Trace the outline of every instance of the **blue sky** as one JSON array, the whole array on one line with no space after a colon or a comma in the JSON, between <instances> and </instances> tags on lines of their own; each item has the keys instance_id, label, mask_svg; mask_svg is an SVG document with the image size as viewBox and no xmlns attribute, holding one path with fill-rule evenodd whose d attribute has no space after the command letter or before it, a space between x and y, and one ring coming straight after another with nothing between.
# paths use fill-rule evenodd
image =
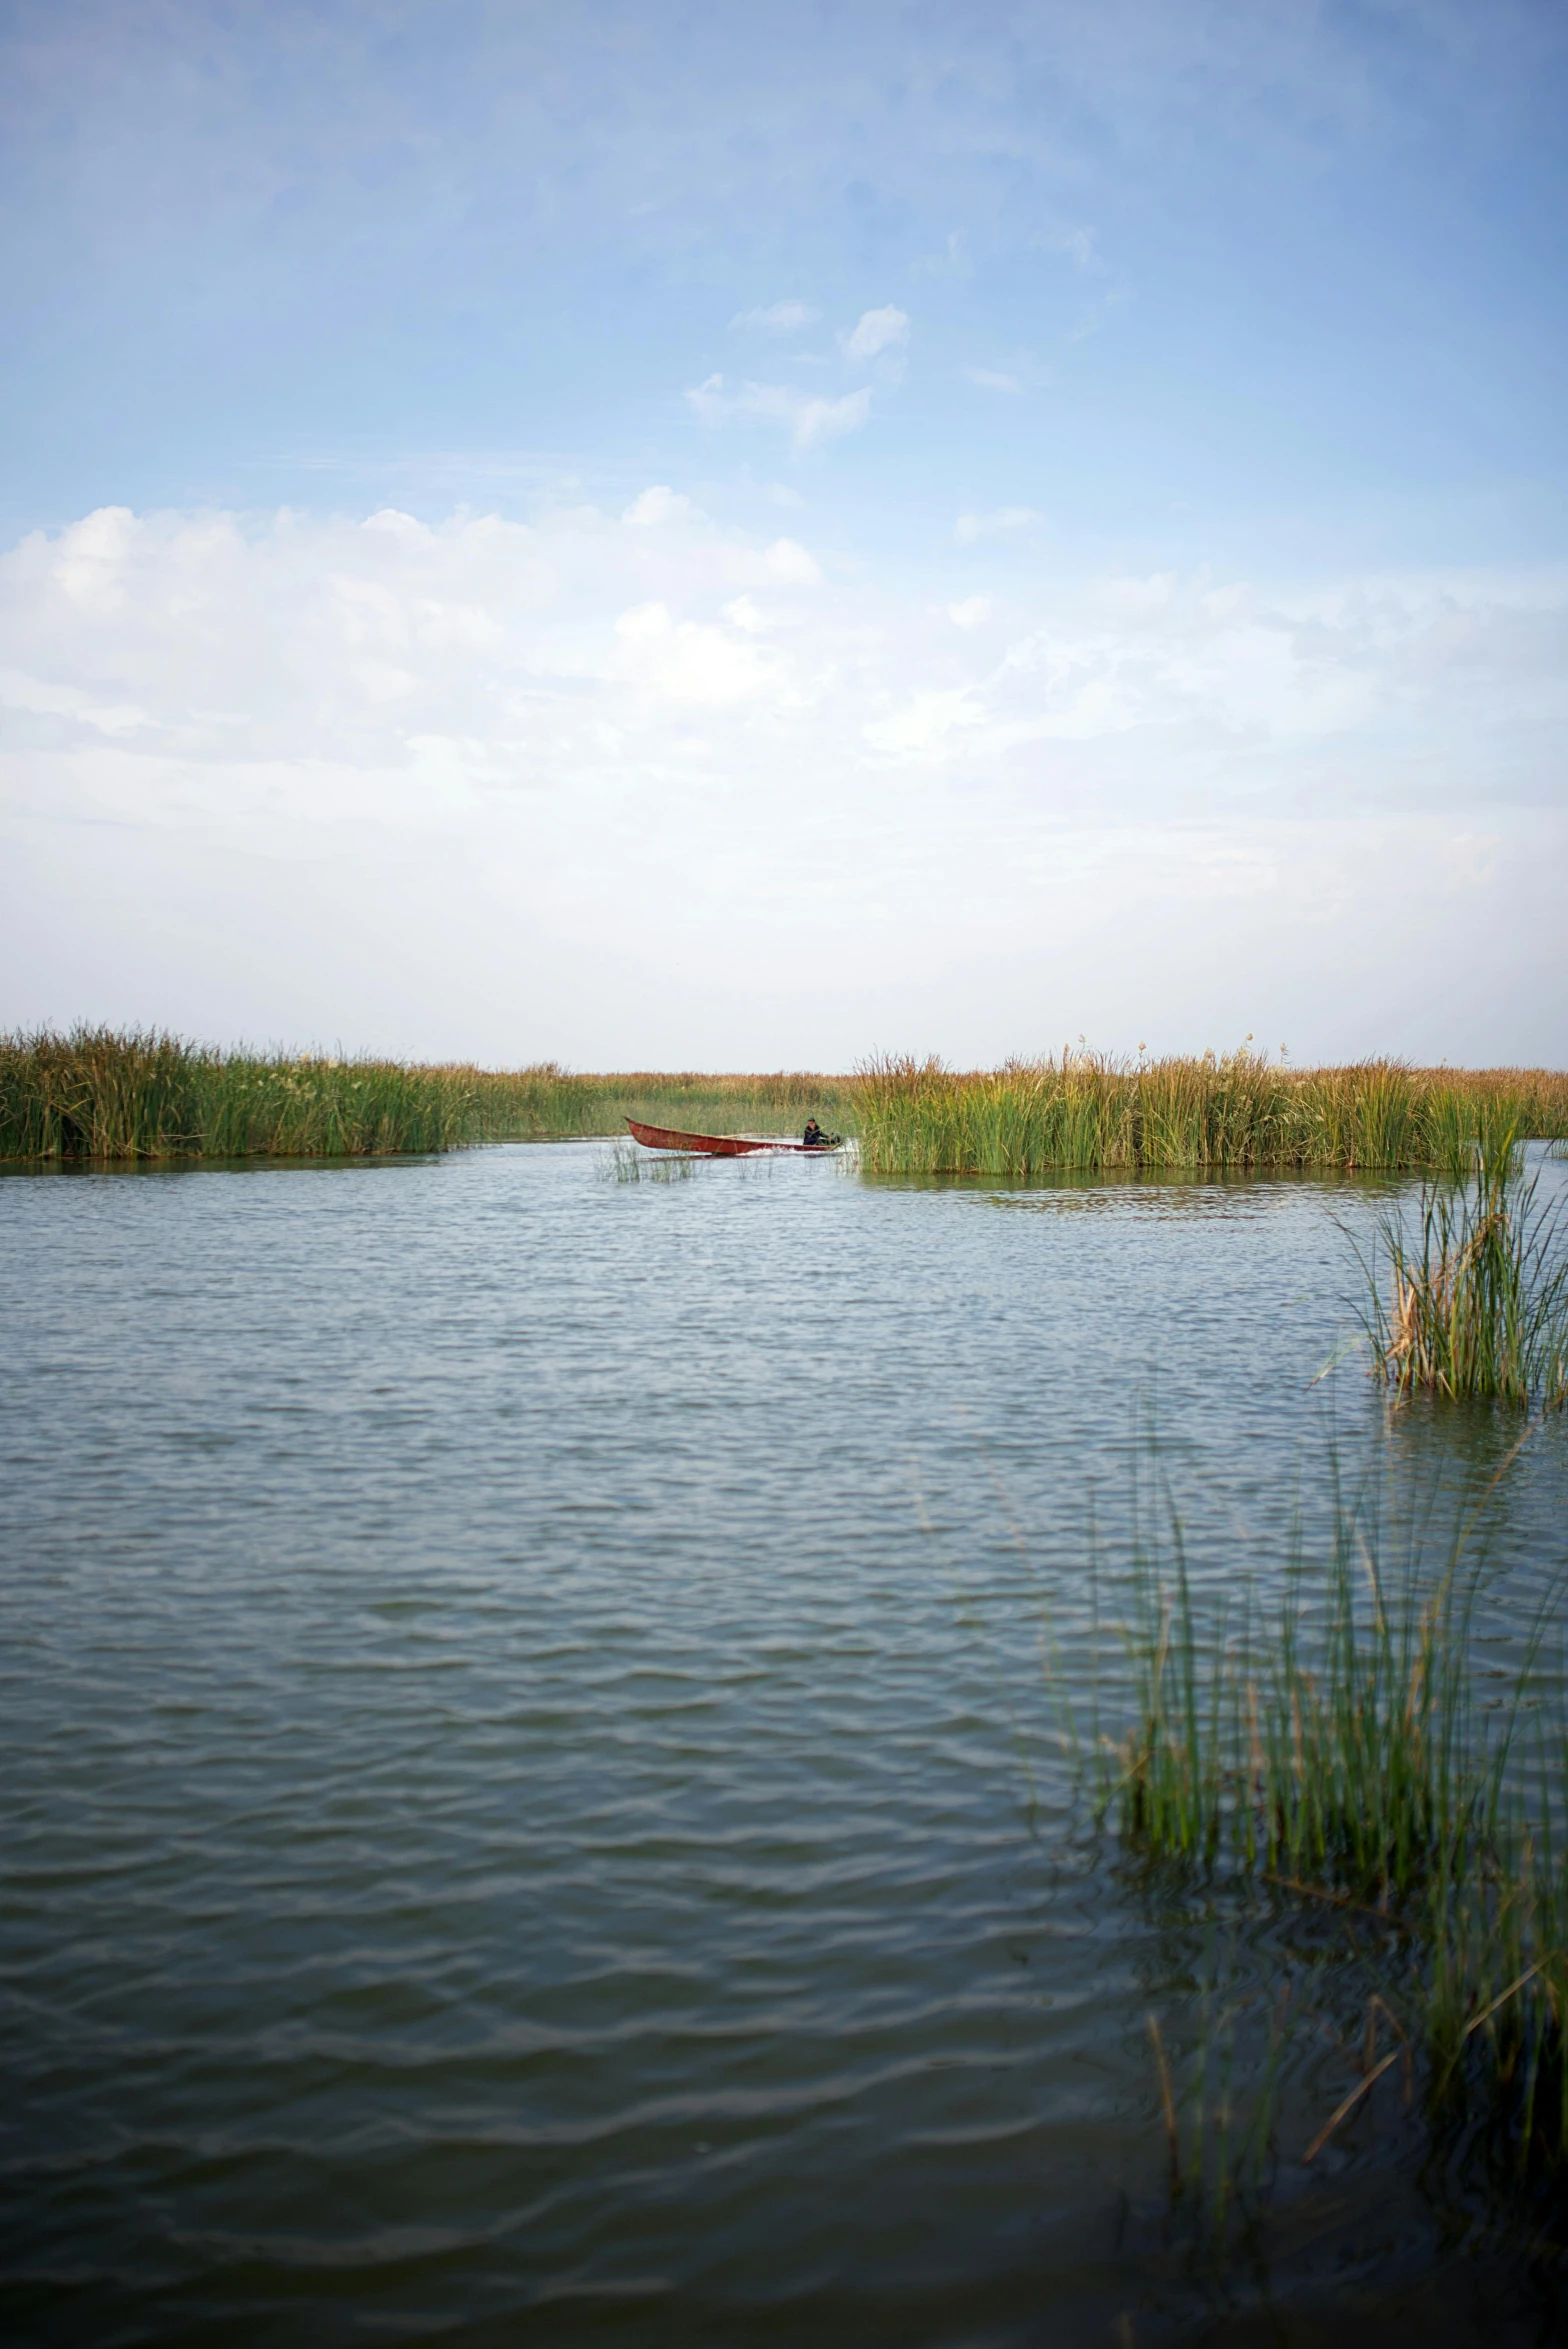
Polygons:
<instances>
[{"instance_id":1,"label":"blue sky","mask_svg":"<svg viewBox=\"0 0 1568 2349\"><path fill-rule=\"evenodd\" d=\"M197 1032L585 1064L842 1062L880 1046L980 1060L1086 1035L1106 1048L1226 1046L1250 1031L1294 1053L1557 1059L1568 1053L1564 756L1568 588L1564 271L1568 20L1552 5L890 7L13 5L0 35L6 340L0 459L0 769L7 1017L165 1020Z\"/></svg>"}]
</instances>

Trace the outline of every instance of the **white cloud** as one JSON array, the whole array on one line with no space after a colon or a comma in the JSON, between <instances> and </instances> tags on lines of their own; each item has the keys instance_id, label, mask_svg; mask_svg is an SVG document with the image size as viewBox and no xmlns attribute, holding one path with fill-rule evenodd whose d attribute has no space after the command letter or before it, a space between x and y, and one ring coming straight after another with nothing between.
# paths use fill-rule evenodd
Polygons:
<instances>
[{"instance_id":1,"label":"white cloud","mask_svg":"<svg viewBox=\"0 0 1568 2349\"><path fill-rule=\"evenodd\" d=\"M97 702L90 694L70 685L52 684L16 671L0 671L0 709L23 711L40 716L70 718L109 736L127 734L151 723L148 713L135 704Z\"/></svg>"},{"instance_id":2,"label":"white cloud","mask_svg":"<svg viewBox=\"0 0 1568 2349\"><path fill-rule=\"evenodd\" d=\"M760 543L718 530L688 501L659 484L631 502L618 522L592 509L545 516L534 526L460 515L436 527L387 508L359 524L282 513L255 531L230 516L94 514L58 535L33 534L0 560L0 711L27 725L41 756L69 762L104 737L133 738L145 759L185 761L211 776L270 759L404 765L413 741L484 741L513 775L550 769L552 740L569 768L589 738L579 718L629 723L613 705L622 687L711 708L774 700L797 690L785 656L756 648L751 590L782 604L823 581L810 549L791 537Z\"/></svg>"},{"instance_id":3,"label":"white cloud","mask_svg":"<svg viewBox=\"0 0 1568 2349\"><path fill-rule=\"evenodd\" d=\"M1023 388L1019 379L1012 374L970 366L963 369L967 380L978 387L1007 394L1020 394Z\"/></svg>"},{"instance_id":4,"label":"white cloud","mask_svg":"<svg viewBox=\"0 0 1568 2349\"><path fill-rule=\"evenodd\" d=\"M622 516L622 521L632 526L652 527L676 520L685 520L697 516L699 511L689 499L664 485L653 485L643 492L626 508Z\"/></svg>"},{"instance_id":5,"label":"white cloud","mask_svg":"<svg viewBox=\"0 0 1568 2349\"><path fill-rule=\"evenodd\" d=\"M1026 506L1010 506L985 513L973 512L960 515L955 524L954 538L962 545L972 544L985 537L1017 530L1045 518L1036 510Z\"/></svg>"},{"instance_id":6,"label":"white cloud","mask_svg":"<svg viewBox=\"0 0 1568 2349\"><path fill-rule=\"evenodd\" d=\"M863 313L854 329L840 339L845 359L856 365L868 364L884 353L907 345L911 323L908 315L892 304Z\"/></svg>"},{"instance_id":7,"label":"white cloud","mask_svg":"<svg viewBox=\"0 0 1568 2349\"><path fill-rule=\"evenodd\" d=\"M656 1004L701 1051L753 1057L779 1011L776 953L804 941L834 950L820 1000L838 1053L878 1040L889 1001L924 1041L921 1005L973 1001L977 1051L1039 1040L994 1031L995 1004L1080 985L1096 923L1139 907L1149 949L1125 982L1150 991L1181 959L1194 905L1228 925L1256 905L1257 933L1225 930L1225 969L1276 993L1340 970L1355 1020L1404 1050L1401 1004L1447 1002L1455 892L1503 959L1551 932L1568 885L1559 752L1568 717L1568 578L1553 573L1367 578L1297 590L1174 574L1015 582L998 612L952 561L954 600L791 539L728 530L679 499L614 513L581 506L517 524L496 517L96 514L0 555L0 971L13 1019L82 1013L173 1018L206 1032L314 1035L521 1058L550 1048L607 1061ZM724 952L735 983L714 995L711 959L649 958L650 914ZM1517 968L1543 1023L1568 1010L1546 949ZM67 966L48 948L66 902L94 907ZM1356 961L1373 935L1401 990L1368 997L1378 969ZM789 1018L816 997L791 985Z\"/></svg>"},{"instance_id":8,"label":"white cloud","mask_svg":"<svg viewBox=\"0 0 1568 2349\"><path fill-rule=\"evenodd\" d=\"M119 611L124 601L123 574L126 556L134 541L137 525L132 510L118 506L99 509L87 516L62 538L58 574L59 588L70 601L83 610L106 614Z\"/></svg>"},{"instance_id":9,"label":"white cloud","mask_svg":"<svg viewBox=\"0 0 1568 2349\"><path fill-rule=\"evenodd\" d=\"M866 740L875 748L886 753L925 755L940 751L957 731L985 726L988 717L984 705L975 701L967 687L917 692L895 713L869 722L863 729Z\"/></svg>"},{"instance_id":10,"label":"white cloud","mask_svg":"<svg viewBox=\"0 0 1568 2349\"><path fill-rule=\"evenodd\" d=\"M284 513L252 526L231 515L95 513L59 533L32 533L0 560L0 705L54 753L121 745L127 758L167 751L219 768L253 757L399 758L412 738L499 738L549 704L565 724L598 693L594 720L625 724L611 705L618 679L653 676L653 647L686 693L715 701L804 692L828 670L851 677L836 746L918 708L921 741L962 732L968 757L1065 732L1081 737L1198 723L1257 748L1356 739L1369 727L1406 732L1459 774L1488 771L1478 743L1504 721L1521 731L1513 763L1523 772L1529 743L1552 741L1567 702L1568 582L1554 573L1370 579L1294 596L1167 571L1038 589L1032 614L977 666L968 638L994 618L990 596L974 593L936 607L944 632L930 636L931 605L892 580L839 585L800 539L726 531L660 484L613 517L589 508L543 515L531 525L461 514L435 525L387 508L361 522ZM793 670L749 657L786 611ZM974 517L977 535L1033 519L1030 508ZM1530 791L1556 789L1554 765Z\"/></svg>"},{"instance_id":11,"label":"white cloud","mask_svg":"<svg viewBox=\"0 0 1568 2349\"><path fill-rule=\"evenodd\" d=\"M817 321L820 314L816 309L798 300L781 300L770 305L757 307L738 313L731 321L732 328L750 328L772 333L786 334L800 331Z\"/></svg>"},{"instance_id":12,"label":"white cloud","mask_svg":"<svg viewBox=\"0 0 1568 2349\"><path fill-rule=\"evenodd\" d=\"M819 566L807 550L796 541L781 537L767 548L762 558L770 577L785 585L805 587L820 585L822 576Z\"/></svg>"},{"instance_id":13,"label":"white cloud","mask_svg":"<svg viewBox=\"0 0 1568 2349\"><path fill-rule=\"evenodd\" d=\"M771 649L737 641L733 635L713 625L675 618L662 602L650 602L620 614L614 623L616 643L607 666L608 674L658 699L708 709L725 709L777 695L786 680L782 661Z\"/></svg>"},{"instance_id":14,"label":"white cloud","mask_svg":"<svg viewBox=\"0 0 1568 2349\"><path fill-rule=\"evenodd\" d=\"M733 391L727 389L723 375L715 373L685 396L701 422L717 427L736 419L753 420L785 431L799 453L860 429L870 417L872 393L869 387L836 399L810 396L793 387L746 382Z\"/></svg>"}]
</instances>

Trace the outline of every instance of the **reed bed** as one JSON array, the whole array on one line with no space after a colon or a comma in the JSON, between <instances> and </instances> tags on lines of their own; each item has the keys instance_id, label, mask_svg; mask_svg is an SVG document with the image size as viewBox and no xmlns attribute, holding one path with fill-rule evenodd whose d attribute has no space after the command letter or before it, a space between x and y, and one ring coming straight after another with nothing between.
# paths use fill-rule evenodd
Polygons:
<instances>
[{"instance_id":1,"label":"reed bed","mask_svg":"<svg viewBox=\"0 0 1568 2349\"><path fill-rule=\"evenodd\" d=\"M1175 1538L1169 1562L1138 1565L1128 1630L1130 1726L1097 1756L1098 1801L1132 1862L1305 1910L1342 1932L1340 1969L1366 2007L1366 2043L1359 2079L1303 2151L1309 2162L1399 2066L1408 2092L1420 2075L1428 2118L1446 2147L1481 2142L1504 2178L1561 2179L1568 2165L1568 1880L1563 1843L1568 1761L1560 1582L1517 1637L1512 1667L1477 1667L1479 1609L1490 1593L1472 1514L1435 1573L1413 1554L1396 1575L1382 1572L1376 1526L1361 1509L1342 1510L1330 1556L1316 1569L1297 1562L1277 1603L1262 1606L1249 1589L1199 1601ZM1173 2166L1177 2165L1176 2103L1156 2023L1152 2023ZM1318 1996L1333 1996L1333 1964L1318 1965Z\"/></svg>"},{"instance_id":2,"label":"reed bed","mask_svg":"<svg viewBox=\"0 0 1568 2349\"><path fill-rule=\"evenodd\" d=\"M1297 1073L1251 1053L1121 1063L1082 1053L967 1074L908 1059L875 1059L850 1077L812 1071L575 1073L551 1061L516 1070L221 1050L160 1033L84 1029L0 1036L0 1160L110 1159L416 1153L487 1141L615 1135L628 1117L676 1129L792 1133L811 1115L861 1141L861 1163L871 1173L994 1176L1025 1181L1059 1171L1215 1171L1251 1168L1464 1170L1478 1141L1509 1124L1522 1135L1568 1136L1568 1076L1546 1071L1431 1071L1385 1062Z\"/></svg>"},{"instance_id":3,"label":"reed bed","mask_svg":"<svg viewBox=\"0 0 1568 2349\"><path fill-rule=\"evenodd\" d=\"M146 1160L259 1156L362 1156L446 1150L470 1136L476 1108L461 1073L366 1059L225 1053L160 1033L78 1029L63 1037L47 1033L0 1038L0 1157L15 1160Z\"/></svg>"},{"instance_id":4,"label":"reed bed","mask_svg":"<svg viewBox=\"0 0 1568 2349\"><path fill-rule=\"evenodd\" d=\"M636 1072L622 1076L577 1076L551 1063L504 1073L464 1064L420 1065L365 1058L221 1051L159 1032L79 1028L0 1037L0 1159L18 1161L225 1159L252 1156L361 1156L444 1151L467 1143L616 1133L628 1114L653 1123L704 1130L718 1124L764 1132L794 1131L812 1112L847 1120L851 1109L845 1081L789 1072L752 1077Z\"/></svg>"},{"instance_id":5,"label":"reed bed","mask_svg":"<svg viewBox=\"0 0 1568 2349\"><path fill-rule=\"evenodd\" d=\"M1232 1055L1119 1061L1081 1051L984 1072L956 1073L935 1060L882 1057L858 1071L857 1104L862 1163L873 1174L987 1176L1027 1182L1053 1172L1278 1170L1389 1171L1426 1167L1461 1173L1480 1144L1505 1127L1521 1137L1568 1135L1568 1075L1539 1070L1433 1071L1382 1060L1339 1068L1295 1070L1244 1048Z\"/></svg>"}]
</instances>

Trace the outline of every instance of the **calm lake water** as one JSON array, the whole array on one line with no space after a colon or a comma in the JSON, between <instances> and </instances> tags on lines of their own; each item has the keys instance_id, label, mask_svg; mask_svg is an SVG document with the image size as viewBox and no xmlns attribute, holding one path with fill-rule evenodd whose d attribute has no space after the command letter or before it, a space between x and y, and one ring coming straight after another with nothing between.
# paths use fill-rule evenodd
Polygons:
<instances>
[{"instance_id":1,"label":"calm lake water","mask_svg":"<svg viewBox=\"0 0 1568 2349\"><path fill-rule=\"evenodd\" d=\"M1195 1573L1210 1582L1277 1573L1297 1514L1309 1546L1328 1520L1331 1460L1447 1526L1451 1492L1498 1467L1518 1428L1486 1412L1389 1411L1356 1361L1311 1384L1355 1329L1356 1273L1344 1227L1365 1234L1386 1191L1300 1182L998 1188L869 1184L831 1162L706 1164L687 1181L614 1183L603 1145L574 1143L399 1164L10 1177L0 1182L3 1882L0 1888L0 2288L8 2343L499 2341L1140 2344L1176 2340L1478 2339L1540 2322L1464 2249L1438 2256L1452 2215L1354 2131L1282 2213L1271 2266L1215 2277L1171 2233L1148 2013L1182 2046L1200 1952L1192 1934L1077 1828L1044 1655L1078 1679L1095 1609L1114 1609L1134 1508L1179 1511ZM1560 1426L1537 1436L1497 1495L1498 1638L1564 1555L1568 1446ZM1327 2045L1298 2066L1300 2110L1325 2118L1353 2074Z\"/></svg>"}]
</instances>

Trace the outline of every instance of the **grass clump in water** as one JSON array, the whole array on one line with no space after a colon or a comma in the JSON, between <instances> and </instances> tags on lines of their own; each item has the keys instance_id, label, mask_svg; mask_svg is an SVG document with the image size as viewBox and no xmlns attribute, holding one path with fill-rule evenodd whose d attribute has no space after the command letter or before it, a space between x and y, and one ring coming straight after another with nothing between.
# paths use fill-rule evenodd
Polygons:
<instances>
[{"instance_id":1,"label":"grass clump in water","mask_svg":"<svg viewBox=\"0 0 1568 2349\"><path fill-rule=\"evenodd\" d=\"M1380 2009L1395 2037L1307 2148L1310 2161L1401 2055L1423 2071L1428 2116L1447 2146L1481 2141L1507 2177L1561 2178L1568 2167L1568 1886L1560 1847L1568 1789L1568 1730L1561 1654L1544 1655L1562 1592L1553 1588L1502 1683L1478 1675L1476 1621L1488 1580L1465 1527L1441 1573L1424 1574L1417 1559L1388 1587L1379 1568L1375 1530L1360 1511L1342 1511L1326 1572L1296 1566L1276 1607L1198 1605L1178 1544L1170 1568L1139 1567L1130 1633L1132 1726L1102 1754L1100 1798L1131 1858L1244 1894L1248 1887L1367 1927L1376 1951L1368 2015ZM1357 1956L1359 1996L1368 1993L1365 1951Z\"/></svg>"},{"instance_id":2,"label":"grass clump in water","mask_svg":"<svg viewBox=\"0 0 1568 2349\"><path fill-rule=\"evenodd\" d=\"M1538 1399L1550 1407L1568 1406L1568 1259L1555 1210L1538 1202L1538 1176L1524 1176L1512 1125L1482 1139L1466 1180L1424 1184L1413 1236L1398 1215L1384 1218L1368 1275L1371 1301L1368 1326L1377 1366L1400 1395L1428 1392L1454 1399L1475 1397L1523 1407ZM1378 1279L1377 1257L1388 1259L1388 1295Z\"/></svg>"}]
</instances>

